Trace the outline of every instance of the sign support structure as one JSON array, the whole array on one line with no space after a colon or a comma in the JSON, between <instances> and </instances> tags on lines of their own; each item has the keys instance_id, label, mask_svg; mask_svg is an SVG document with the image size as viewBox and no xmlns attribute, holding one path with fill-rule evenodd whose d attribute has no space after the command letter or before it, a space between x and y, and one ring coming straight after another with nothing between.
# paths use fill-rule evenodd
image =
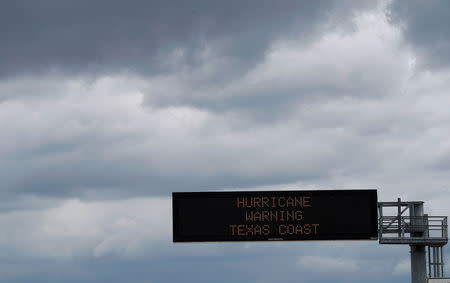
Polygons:
<instances>
[{"instance_id":1,"label":"sign support structure","mask_svg":"<svg viewBox=\"0 0 450 283\"><path fill-rule=\"evenodd\" d=\"M428 214L424 214L423 201L402 202L400 198L395 202L378 202L379 226L378 231L380 244L408 244L410 247L411 269L411 283L427 283L427 279L444 277L443 246L448 243L448 233L447 216L428 216ZM385 210L392 209L396 209L396 215L385 215ZM427 259L426 246L428 253L428 277L427 274ZM408 210L409 216L405 215Z\"/></svg>"}]
</instances>

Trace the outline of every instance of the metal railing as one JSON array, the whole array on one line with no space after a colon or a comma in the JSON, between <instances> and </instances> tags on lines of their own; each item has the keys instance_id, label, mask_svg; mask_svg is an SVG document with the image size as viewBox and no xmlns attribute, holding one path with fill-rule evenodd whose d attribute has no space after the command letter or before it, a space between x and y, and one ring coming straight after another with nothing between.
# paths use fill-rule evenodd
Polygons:
<instances>
[{"instance_id":1,"label":"metal railing","mask_svg":"<svg viewBox=\"0 0 450 283\"><path fill-rule=\"evenodd\" d=\"M383 216L379 218L379 235L380 241L387 240L391 241L394 240L402 241L407 244L409 239L414 242L420 241L423 242L448 242L448 231L447 216L426 216Z\"/></svg>"}]
</instances>

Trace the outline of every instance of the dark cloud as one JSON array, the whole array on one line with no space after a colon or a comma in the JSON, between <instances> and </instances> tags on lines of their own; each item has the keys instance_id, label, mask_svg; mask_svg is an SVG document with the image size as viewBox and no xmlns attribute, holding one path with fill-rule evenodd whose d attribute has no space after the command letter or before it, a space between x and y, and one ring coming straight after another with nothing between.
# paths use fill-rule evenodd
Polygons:
<instances>
[{"instance_id":1,"label":"dark cloud","mask_svg":"<svg viewBox=\"0 0 450 283\"><path fill-rule=\"evenodd\" d=\"M167 69L166 60L169 53L177 48L183 48L185 64L197 64L196 51L201 50L208 44L221 43L216 45L218 54L227 57L236 57L251 63L263 54L271 40L280 36L287 31L305 35L309 37L317 35L317 24L333 15L333 11L339 15L348 14L349 10L328 1L230 1L140 1L60 1L48 0L36 2L22 1L3 1L0 8L0 75L8 75L26 72L56 70L82 72L113 72L126 70L150 72L159 72ZM363 7L367 4L357 3L356 7Z\"/></svg>"},{"instance_id":2,"label":"dark cloud","mask_svg":"<svg viewBox=\"0 0 450 283\"><path fill-rule=\"evenodd\" d=\"M418 0L411 1L397 0L392 2L390 9L391 20L396 24L403 25L405 37L412 45L419 55L418 62L422 67L429 68L435 68L448 67L450 63L450 53L447 51L450 50L450 2L443 0L422 1Z\"/></svg>"}]
</instances>

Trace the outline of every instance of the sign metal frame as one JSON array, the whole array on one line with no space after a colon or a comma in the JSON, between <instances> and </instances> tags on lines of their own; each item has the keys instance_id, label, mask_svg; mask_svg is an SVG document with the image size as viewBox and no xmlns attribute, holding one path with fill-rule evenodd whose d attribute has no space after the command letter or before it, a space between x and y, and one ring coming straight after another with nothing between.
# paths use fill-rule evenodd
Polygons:
<instances>
[{"instance_id":1,"label":"sign metal frame","mask_svg":"<svg viewBox=\"0 0 450 283\"><path fill-rule=\"evenodd\" d=\"M254 241L294 241L329 240L378 240L377 190L287 190L283 191L230 191L208 192L172 192L173 242L231 242ZM233 222L233 212L236 216L236 206L229 206L226 202L236 198L279 197L308 196L313 205L318 206L315 211L323 210L323 214L328 216L339 215L338 221L342 221L342 227L347 227L354 232L337 231L333 233L301 236L296 235L292 236L269 235L243 236L226 234L216 235L206 235L191 233L183 233L190 224L200 227L194 215L189 218L189 214L200 215L212 213L220 214L220 219L226 224L228 215ZM355 228L351 226L353 222L357 225L364 226L364 231L355 233ZM216 223L205 223L202 227L213 227ZM327 203L327 207L320 208L321 203L317 200ZM357 202L364 202L364 204L356 203L352 206L352 198ZM200 210L204 210L193 214L191 210ZM306 214L305 218L317 217ZM260 209L262 208L254 207L249 209ZM206 202L209 206L202 207ZM307 211L311 208L301 208ZM328 219L322 219L324 224ZM220 210L216 206L225 208ZM279 229L282 224L277 224ZM367 220L370 224L364 224ZM239 201L235 200L234 205ZM227 222L231 226L232 222ZM334 225L339 228L339 225Z\"/></svg>"}]
</instances>

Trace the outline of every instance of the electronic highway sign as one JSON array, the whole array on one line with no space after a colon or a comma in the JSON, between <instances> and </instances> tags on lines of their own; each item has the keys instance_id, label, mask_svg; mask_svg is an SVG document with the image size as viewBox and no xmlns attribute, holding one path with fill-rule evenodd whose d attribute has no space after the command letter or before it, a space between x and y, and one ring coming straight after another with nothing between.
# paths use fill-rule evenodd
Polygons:
<instances>
[{"instance_id":1,"label":"electronic highway sign","mask_svg":"<svg viewBox=\"0 0 450 283\"><path fill-rule=\"evenodd\" d=\"M280 240L376 240L378 236L377 213L377 190L293 190L291 191L232 191L210 192L176 192L172 193L173 217L173 242L265 241Z\"/></svg>"}]
</instances>

